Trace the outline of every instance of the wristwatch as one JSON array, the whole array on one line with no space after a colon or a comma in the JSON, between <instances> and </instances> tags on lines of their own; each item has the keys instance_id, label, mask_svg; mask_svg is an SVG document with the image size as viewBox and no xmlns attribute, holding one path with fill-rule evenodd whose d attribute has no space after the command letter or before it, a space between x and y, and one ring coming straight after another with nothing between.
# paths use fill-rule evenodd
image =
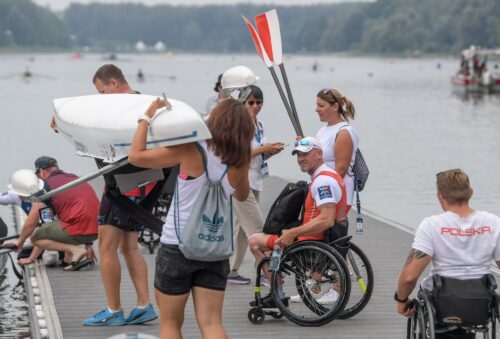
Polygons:
<instances>
[{"instance_id":1,"label":"wristwatch","mask_svg":"<svg viewBox=\"0 0 500 339\"><path fill-rule=\"evenodd\" d=\"M140 116L139 114L138 120L138 124L141 120L145 120L149 125L151 122L151 118L145 114L141 114Z\"/></svg>"},{"instance_id":2,"label":"wristwatch","mask_svg":"<svg viewBox=\"0 0 500 339\"><path fill-rule=\"evenodd\" d=\"M399 299L398 295L397 294L397 290L394 295L394 300L399 303L406 303L408 300L408 296L407 298L403 300Z\"/></svg>"}]
</instances>

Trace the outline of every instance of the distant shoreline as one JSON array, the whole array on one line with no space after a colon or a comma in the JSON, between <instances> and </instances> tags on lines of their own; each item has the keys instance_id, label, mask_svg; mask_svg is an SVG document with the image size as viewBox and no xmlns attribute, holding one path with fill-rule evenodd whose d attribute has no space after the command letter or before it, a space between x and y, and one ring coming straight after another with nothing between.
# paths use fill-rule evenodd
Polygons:
<instances>
[{"instance_id":1,"label":"distant shoreline","mask_svg":"<svg viewBox=\"0 0 500 339\"><path fill-rule=\"evenodd\" d=\"M44 54L79 53L83 55L88 54L100 54L107 55L111 54L128 55L161 55L167 53L171 53L174 55L233 55L238 56L255 55L255 53L229 52L219 53L200 51L167 51L163 53L126 51L91 51L87 52L80 49L73 49L38 47L19 47L15 49L4 47L0 47L0 55L15 54L31 54L33 53ZM452 59L459 58L459 55L454 53L426 53L416 54L408 53L386 54L378 54L376 53L370 54L354 52L337 52L299 53L285 53L284 54L285 62L287 57L326 57L330 56L340 58L346 58L350 57L361 58L365 57L376 58L420 59L443 58Z\"/></svg>"}]
</instances>

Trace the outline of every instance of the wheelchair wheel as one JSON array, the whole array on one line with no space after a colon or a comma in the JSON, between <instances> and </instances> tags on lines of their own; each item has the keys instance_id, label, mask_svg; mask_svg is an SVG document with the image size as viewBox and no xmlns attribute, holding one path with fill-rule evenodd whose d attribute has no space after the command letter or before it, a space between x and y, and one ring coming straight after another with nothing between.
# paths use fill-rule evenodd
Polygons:
<instances>
[{"instance_id":1,"label":"wheelchair wheel","mask_svg":"<svg viewBox=\"0 0 500 339\"><path fill-rule=\"evenodd\" d=\"M149 250L150 254L153 254L155 247L159 244L160 236L151 231L151 230L145 228L143 229L142 229L139 235L138 242Z\"/></svg>"},{"instance_id":2,"label":"wheelchair wheel","mask_svg":"<svg viewBox=\"0 0 500 339\"><path fill-rule=\"evenodd\" d=\"M343 309L348 300L351 287L351 281L346 275L347 267L341 255L331 247L321 242L313 241L305 241L294 244L284 251L278 271L272 273L271 290L274 300L283 315L291 321L302 326L321 326L335 319ZM317 302L313 295L315 289L321 289L325 294L333 291L337 298L321 304Z\"/></svg>"},{"instance_id":3,"label":"wheelchair wheel","mask_svg":"<svg viewBox=\"0 0 500 339\"><path fill-rule=\"evenodd\" d=\"M248 318L251 323L256 324L261 324L264 322L265 318L265 314L262 308L256 307L252 308L251 308L248 313Z\"/></svg>"},{"instance_id":4,"label":"wheelchair wheel","mask_svg":"<svg viewBox=\"0 0 500 339\"><path fill-rule=\"evenodd\" d=\"M348 303L338 317L340 319L346 319L352 317L357 314L366 306L370 299L374 288L374 276L372 267L370 262L365 254L358 246L351 242L349 250L347 254L347 265L349 270L347 271L351 279L351 291Z\"/></svg>"},{"instance_id":5,"label":"wheelchair wheel","mask_svg":"<svg viewBox=\"0 0 500 339\"><path fill-rule=\"evenodd\" d=\"M408 320L407 335L407 339L429 339L431 338L428 334L426 320L424 313L424 307L419 304L417 300L415 300L416 304L415 308L415 312L412 317L412 318Z\"/></svg>"}]
</instances>

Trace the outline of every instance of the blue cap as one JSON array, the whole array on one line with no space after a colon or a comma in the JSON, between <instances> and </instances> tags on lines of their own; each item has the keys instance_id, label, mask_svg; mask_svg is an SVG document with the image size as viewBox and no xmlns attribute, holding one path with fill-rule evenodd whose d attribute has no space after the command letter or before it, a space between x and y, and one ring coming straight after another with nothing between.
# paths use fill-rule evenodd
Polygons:
<instances>
[{"instance_id":1,"label":"blue cap","mask_svg":"<svg viewBox=\"0 0 500 339\"><path fill-rule=\"evenodd\" d=\"M48 156L41 156L35 160L35 171L37 174L40 170L44 170L58 165L56 159L53 158Z\"/></svg>"}]
</instances>

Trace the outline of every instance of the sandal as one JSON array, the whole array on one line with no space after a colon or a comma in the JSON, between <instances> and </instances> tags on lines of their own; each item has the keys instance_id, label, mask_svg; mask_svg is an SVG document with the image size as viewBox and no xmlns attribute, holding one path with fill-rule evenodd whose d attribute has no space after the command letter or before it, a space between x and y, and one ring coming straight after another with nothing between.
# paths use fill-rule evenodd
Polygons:
<instances>
[{"instance_id":1,"label":"sandal","mask_svg":"<svg viewBox=\"0 0 500 339\"><path fill-rule=\"evenodd\" d=\"M74 261L68 266L64 267L64 271L77 271L84 267L88 266L94 263L93 262L93 261L94 260L83 257L78 260L79 261Z\"/></svg>"}]
</instances>

